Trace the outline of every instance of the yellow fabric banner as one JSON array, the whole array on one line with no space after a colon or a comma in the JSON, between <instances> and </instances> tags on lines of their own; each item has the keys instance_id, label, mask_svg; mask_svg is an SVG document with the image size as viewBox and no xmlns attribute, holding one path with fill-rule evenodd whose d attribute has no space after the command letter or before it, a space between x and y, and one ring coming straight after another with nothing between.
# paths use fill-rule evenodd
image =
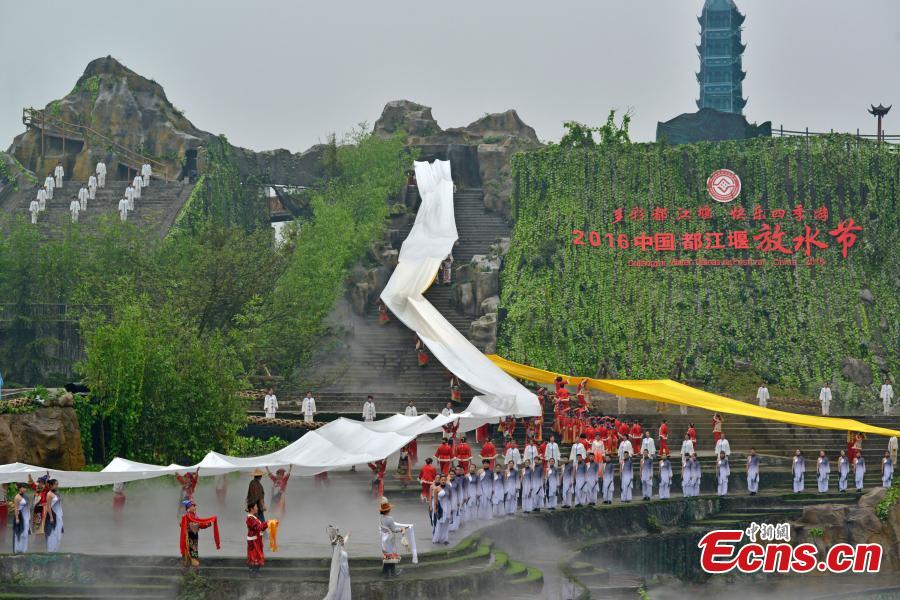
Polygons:
<instances>
[{"instance_id":1,"label":"yellow fabric banner","mask_svg":"<svg viewBox=\"0 0 900 600\"><path fill-rule=\"evenodd\" d=\"M488 355L490 359L499 367L513 377L543 384L553 384L557 376L561 376L573 385L587 379L588 387L624 397L680 405L686 405L714 412L732 414L782 422L805 427L862 432L886 436L900 436L900 431L869 425L853 419L800 414L766 408L703 391L668 379L654 380L618 380L585 378L556 373L513 362L496 355Z\"/></svg>"}]
</instances>

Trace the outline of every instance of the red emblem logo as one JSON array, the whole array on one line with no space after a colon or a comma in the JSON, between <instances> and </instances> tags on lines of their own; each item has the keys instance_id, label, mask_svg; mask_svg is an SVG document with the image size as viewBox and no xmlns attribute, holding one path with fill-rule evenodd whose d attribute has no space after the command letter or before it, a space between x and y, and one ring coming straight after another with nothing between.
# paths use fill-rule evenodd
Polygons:
<instances>
[{"instance_id":1,"label":"red emblem logo","mask_svg":"<svg viewBox=\"0 0 900 600\"><path fill-rule=\"evenodd\" d=\"M707 181L707 187L709 195L717 202L726 203L735 199L741 193L741 181L737 174L730 170L726 169L719 169L712 173Z\"/></svg>"}]
</instances>

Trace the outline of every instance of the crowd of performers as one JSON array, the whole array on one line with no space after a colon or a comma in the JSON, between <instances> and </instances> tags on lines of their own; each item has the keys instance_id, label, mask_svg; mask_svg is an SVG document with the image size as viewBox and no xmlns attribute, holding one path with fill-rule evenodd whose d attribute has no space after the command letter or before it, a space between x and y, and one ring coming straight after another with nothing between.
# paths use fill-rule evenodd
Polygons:
<instances>
[{"instance_id":1,"label":"crowd of performers","mask_svg":"<svg viewBox=\"0 0 900 600\"><path fill-rule=\"evenodd\" d=\"M43 184L38 190L34 199L30 201L28 210L31 216L31 224L37 224L40 213L46 210L46 203L54 199L54 194L61 196L66 176L62 161L58 163L46 177ZM71 197L68 207L71 217L71 221L76 224L79 220L79 215L87 210L88 200L95 200L97 190L106 187L107 168L105 162L101 160L96 164L95 173L90 176L86 184L82 185L76 194ZM134 180L129 180L118 203L117 208L121 221L126 221L129 212L134 210L136 200L141 198L142 189L148 187L152 174L152 166L148 163L143 163L140 172L135 174Z\"/></svg>"}]
</instances>

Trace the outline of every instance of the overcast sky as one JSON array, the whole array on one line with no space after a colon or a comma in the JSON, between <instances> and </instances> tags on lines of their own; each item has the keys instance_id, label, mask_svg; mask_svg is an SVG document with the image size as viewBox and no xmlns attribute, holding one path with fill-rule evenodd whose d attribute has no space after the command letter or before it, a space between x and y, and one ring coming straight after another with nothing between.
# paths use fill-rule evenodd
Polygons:
<instances>
[{"instance_id":1,"label":"overcast sky","mask_svg":"<svg viewBox=\"0 0 900 600\"><path fill-rule=\"evenodd\" d=\"M442 128L464 125L487 113L513 108L545 139L559 139L564 119L598 124L611 107L633 112L633 140L652 140L657 122L695 109L699 0L592 0L588 1L508 0L455 0L445 3L400 0L312 1L158 0L151 3L122 0L0 0L0 140L3 149L22 131L21 108L43 105L68 93L90 59L110 54L138 73L162 83L170 100L203 130L226 134L233 143L259 150L281 147L296 151L363 121L372 124L388 100L405 98L429 105ZM750 121L771 121L791 129L873 131L875 122L865 111L870 103L900 104L900 0L737 0L747 19L744 24L747 114ZM887 131L900 134L900 106L886 120Z\"/></svg>"}]
</instances>

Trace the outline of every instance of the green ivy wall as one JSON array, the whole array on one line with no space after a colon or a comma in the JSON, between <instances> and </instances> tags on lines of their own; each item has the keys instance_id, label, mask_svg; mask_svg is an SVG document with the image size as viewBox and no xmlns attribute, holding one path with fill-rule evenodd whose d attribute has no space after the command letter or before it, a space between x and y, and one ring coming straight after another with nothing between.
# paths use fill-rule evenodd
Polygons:
<instances>
[{"instance_id":1,"label":"green ivy wall","mask_svg":"<svg viewBox=\"0 0 900 600\"><path fill-rule=\"evenodd\" d=\"M900 274L897 239L900 156L895 149L838 135L814 138L761 138L745 141L671 147L657 144L627 144L605 149L565 149L555 145L513 157L516 223L511 248L502 271L501 306L508 311L501 324L499 351L510 359L573 374L605 374L626 378L676 377L715 387L738 361L751 361L754 372L783 387L814 395L821 382L830 379L846 409L873 404L884 371L895 373L900 336L897 315ZM774 266L771 259L787 255L757 251L753 239L762 222L751 219L757 204L765 210L788 209L785 219L764 221L786 230L785 246L809 224L830 247L811 254L824 260L825 266ZM683 232L749 230L751 250L682 251ZM673 253L610 248L605 233L624 234L630 240L641 233L673 232L678 243ZM762 267L633 267L627 261L661 259L766 258ZM706 191L707 176L720 167L738 172L743 182L741 195L728 205L713 202ZM840 376L845 358L861 359L871 367L875 382L863 389ZM830 231L848 216L863 228L845 260ZM573 229L599 232L601 246L573 245ZM649 218L655 207L667 208L670 217L663 223ZM630 221L628 212L637 205L647 211L645 221ZM790 211L800 203L807 211L805 222L795 222ZM814 221L812 210L822 206L829 208L828 221ZM749 218L735 221L729 213L738 204L746 210ZM711 206L713 218L704 222L696 217L700 206ZM675 221L677 208L691 209L691 220ZM624 208L625 219L613 225L615 208ZM860 291L870 289L875 302L861 301ZM801 265L806 257L802 250L793 255Z\"/></svg>"}]
</instances>

